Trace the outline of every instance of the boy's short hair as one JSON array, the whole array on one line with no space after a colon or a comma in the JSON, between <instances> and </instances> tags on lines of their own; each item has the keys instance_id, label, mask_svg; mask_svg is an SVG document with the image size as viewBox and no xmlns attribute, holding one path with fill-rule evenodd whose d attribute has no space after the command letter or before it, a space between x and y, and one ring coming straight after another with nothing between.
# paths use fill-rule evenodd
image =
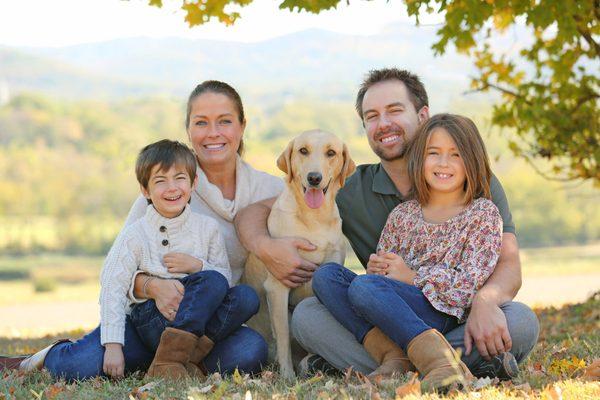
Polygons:
<instances>
[{"instance_id":1,"label":"boy's short hair","mask_svg":"<svg viewBox=\"0 0 600 400\"><path fill-rule=\"evenodd\" d=\"M138 156L135 169L138 182L146 189L148 189L148 184L152 170L156 165L160 165L160 170L168 170L174 165L183 165L189 176L192 183L196 177L196 168L197 164L196 159L192 151L183 143L166 139L164 139L146 146L141 150Z\"/></svg>"}]
</instances>

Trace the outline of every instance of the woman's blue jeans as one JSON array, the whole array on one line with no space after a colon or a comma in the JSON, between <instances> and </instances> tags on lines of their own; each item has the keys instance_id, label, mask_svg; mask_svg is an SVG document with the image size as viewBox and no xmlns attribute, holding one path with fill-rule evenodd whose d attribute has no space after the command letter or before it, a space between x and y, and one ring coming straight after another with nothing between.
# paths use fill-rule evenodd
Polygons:
<instances>
[{"instance_id":1,"label":"woman's blue jeans","mask_svg":"<svg viewBox=\"0 0 600 400\"><path fill-rule=\"evenodd\" d=\"M410 341L421 333L432 328L445 333L455 328L459 324L456 318L436 310L417 287L379 275L358 275L339 264L329 263L320 267L313 275L312 286L316 296L339 322L355 336L361 344L367 332L376 326L405 351Z\"/></svg>"},{"instance_id":2,"label":"woman's blue jeans","mask_svg":"<svg viewBox=\"0 0 600 400\"><path fill-rule=\"evenodd\" d=\"M189 330L197 334L206 334L215 342L215 346L203 361L205 367L210 372L232 373L236 368L243 372L256 373L266 364L268 347L261 335L242 324L258 311L259 303L256 294L250 287L241 285L228 289L226 280L219 273L212 271L202 271L200 277L187 276L187 282L183 282L186 290L175 319L171 324L158 311L153 301L148 301L135 307L130 316L126 318L124 352L126 373L146 370L151 363L162 333L167 326ZM93 331L75 342L67 342L58 344L52 348L46 357L44 365L54 377L70 380L83 379L104 375L103 370L104 347L100 344L100 326ZM207 291L202 293L202 298L206 301L207 309L216 303L213 297L219 297L219 293L225 292L211 316L204 310L198 310L193 306L200 301L200 296L195 291L193 282L199 282L198 286L206 285ZM197 316L199 321L193 320Z\"/></svg>"}]
</instances>

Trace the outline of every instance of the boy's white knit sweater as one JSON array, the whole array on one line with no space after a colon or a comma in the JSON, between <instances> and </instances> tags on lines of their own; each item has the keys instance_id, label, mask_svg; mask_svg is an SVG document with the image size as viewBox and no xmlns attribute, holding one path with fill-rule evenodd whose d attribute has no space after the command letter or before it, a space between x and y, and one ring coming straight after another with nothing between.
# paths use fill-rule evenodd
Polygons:
<instances>
[{"instance_id":1,"label":"boy's white knit sweater","mask_svg":"<svg viewBox=\"0 0 600 400\"><path fill-rule=\"evenodd\" d=\"M134 296L127 297L133 276L137 269L153 276L164 278L182 278L188 274L171 274L163 264L163 255L174 252L188 254L203 261L203 270L214 270L220 272L231 286L231 272L223 239L219 231L218 223L212 218L192 212L187 205L181 215L174 218L166 218L159 214L152 205L148 205L144 217L123 229L116 239L105 261L101 275L100 307L101 311L101 344L112 343L124 344L125 320Z\"/></svg>"}]
</instances>

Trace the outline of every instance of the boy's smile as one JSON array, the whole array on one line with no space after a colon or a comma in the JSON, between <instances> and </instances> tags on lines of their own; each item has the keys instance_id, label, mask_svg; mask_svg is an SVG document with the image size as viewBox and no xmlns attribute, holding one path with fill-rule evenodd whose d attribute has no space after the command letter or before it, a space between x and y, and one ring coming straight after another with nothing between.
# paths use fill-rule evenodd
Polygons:
<instances>
[{"instance_id":1,"label":"boy's smile","mask_svg":"<svg viewBox=\"0 0 600 400\"><path fill-rule=\"evenodd\" d=\"M151 200L154 207L158 213L167 218L173 218L180 215L190 198L193 187L196 185L197 181L192 182L184 166L182 165L173 165L169 170L164 171L161 165L155 165L152 169L147 188L141 188L142 193L147 199Z\"/></svg>"}]
</instances>

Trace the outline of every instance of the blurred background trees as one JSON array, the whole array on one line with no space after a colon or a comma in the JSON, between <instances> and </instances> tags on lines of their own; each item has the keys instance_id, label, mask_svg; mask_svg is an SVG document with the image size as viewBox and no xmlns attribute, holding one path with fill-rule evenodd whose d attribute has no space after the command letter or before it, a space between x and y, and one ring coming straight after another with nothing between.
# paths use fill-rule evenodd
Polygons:
<instances>
[{"instance_id":1,"label":"blurred background trees","mask_svg":"<svg viewBox=\"0 0 600 400\"><path fill-rule=\"evenodd\" d=\"M417 24L424 15L436 13L441 16L436 41L431 47L436 55L443 55L450 46L471 58L476 69L471 79L471 89L479 91L496 91L502 95L492 109L492 122L497 126L511 128L516 135L508 144L513 153L534 164L539 159L549 161L538 167L540 174L560 180L589 179L600 185L600 113L598 107L600 96L600 0L451 0L404 0L409 15L415 17ZM239 9L254 0L184 0L182 4L189 26L200 25L215 19L227 25L233 24L240 16ZM336 7L341 0L279 0L280 8L316 13ZM149 5L162 6L162 0L150 0ZM509 40L520 35L520 40Z\"/></svg>"}]
</instances>

